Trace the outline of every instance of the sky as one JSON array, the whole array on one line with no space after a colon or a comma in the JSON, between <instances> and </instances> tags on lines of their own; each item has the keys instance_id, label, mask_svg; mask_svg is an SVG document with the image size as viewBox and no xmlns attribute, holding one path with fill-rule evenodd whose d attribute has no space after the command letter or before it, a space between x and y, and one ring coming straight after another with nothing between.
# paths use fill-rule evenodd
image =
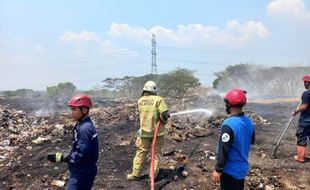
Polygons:
<instances>
[{"instance_id":1,"label":"sky","mask_svg":"<svg viewBox=\"0 0 310 190\"><path fill-rule=\"evenodd\" d=\"M215 77L214 73L224 70L227 66L243 63L253 64L270 67L275 66L310 66L310 0L215 0L186 0L92 0L88 1L76 0L47 0L43 1L31 0L0 0L0 90L13 90L24 88L39 90L44 90L48 86L54 86L61 82L72 82L78 89L85 90L101 87L104 78L113 78L127 76L141 76L151 73L152 54L151 37L155 33L156 45L156 61L158 74L166 73L174 70L179 67L193 70L204 86L211 86Z\"/></svg>"}]
</instances>

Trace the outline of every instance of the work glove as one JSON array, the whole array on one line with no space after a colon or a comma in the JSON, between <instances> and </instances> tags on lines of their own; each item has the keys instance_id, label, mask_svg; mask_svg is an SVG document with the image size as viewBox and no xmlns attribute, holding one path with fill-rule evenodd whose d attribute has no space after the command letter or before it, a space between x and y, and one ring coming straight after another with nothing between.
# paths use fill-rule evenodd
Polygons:
<instances>
[{"instance_id":1,"label":"work glove","mask_svg":"<svg viewBox=\"0 0 310 190\"><path fill-rule=\"evenodd\" d=\"M165 111L161 113L160 112L160 116L161 122L165 124L168 123L168 118L170 117L170 113L169 115L168 110Z\"/></svg>"},{"instance_id":2,"label":"work glove","mask_svg":"<svg viewBox=\"0 0 310 190\"><path fill-rule=\"evenodd\" d=\"M59 152L55 152L57 153L48 153L47 158L49 161L58 163L61 162L68 162L68 154Z\"/></svg>"}]
</instances>

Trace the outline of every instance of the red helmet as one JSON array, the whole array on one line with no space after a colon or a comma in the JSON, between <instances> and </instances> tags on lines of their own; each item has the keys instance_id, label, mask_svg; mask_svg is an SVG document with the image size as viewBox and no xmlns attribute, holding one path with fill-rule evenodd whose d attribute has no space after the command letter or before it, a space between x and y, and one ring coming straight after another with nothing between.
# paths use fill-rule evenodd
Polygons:
<instances>
[{"instance_id":1,"label":"red helmet","mask_svg":"<svg viewBox=\"0 0 310 190\"><path fill-rule=\"evenodd\" d=\"M306 74L305 76L304 74L303 81L306 82L310 82L310 74Z\"/></svg>"},{"instance_id":2,"label":"red helmet","mask_svg":"<svg viewBox=\"0 0 310 190\"><path fill-rule=\"evenodd\" d=\"M90 108L92 105L92 103L90 97L86 95L80 94L78 95L76 95L71 98L68 102L68 106L73 107L86 107Z\"/></svg>"},{"instance_id":3,"label":"red helmet","mask_svg":"<svg viewBox=\"0 0 310 190\"><path fill-rule=\"evenodd\" d=\"M225 101L228 105L232 106L240 104L245 105L247 100L246 97L246 91L242 90L243 89L234 88L227 92L225 96L224 97L224 103Z\"/></svg>"}]
</instances>

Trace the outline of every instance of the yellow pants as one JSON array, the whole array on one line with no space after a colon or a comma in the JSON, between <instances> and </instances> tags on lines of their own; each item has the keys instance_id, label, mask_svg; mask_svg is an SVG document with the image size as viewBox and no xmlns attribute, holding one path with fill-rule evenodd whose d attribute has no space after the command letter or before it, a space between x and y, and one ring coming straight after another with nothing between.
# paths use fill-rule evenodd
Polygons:
<instances>
[{"instance_id":1,"label":"yellow pants","mask_svg":"<svg viewBox=\"0 0 310 190\"><path fill-rule=\"evenodd\" d=\"M136 154L134 159L133 160L133 170L132 175L135 176L141 176L142 174L143 165L145 161L148 151L151 150L152 142L153 138L145 138L137 137L136 142ZM162 154L162 152L164 145L165 141L164 136L159 136L161 137L157 137L156 142L155 158L154 167L154 176L156 177L158 173L159 169L159 165Z\"/></svg>"}]
</instances>

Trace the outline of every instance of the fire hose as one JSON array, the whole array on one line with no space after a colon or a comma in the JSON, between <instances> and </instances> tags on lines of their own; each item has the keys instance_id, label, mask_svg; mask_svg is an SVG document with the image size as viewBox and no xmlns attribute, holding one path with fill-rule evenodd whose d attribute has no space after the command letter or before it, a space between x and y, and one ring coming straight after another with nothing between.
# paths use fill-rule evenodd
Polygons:
<instances>
[{"instance_id":1,"label":"fire hose","mask_svg":"<svg viewBox=\"0 0 310 190\"><path fill-rule=\"evenodd\" d=\"M276 152L279 145L282 139L284 134L290 125L292 121L295 116L296 115L293 115L288 122L282 132L279 136L276 144L274 148L271 156L272 158L276 158ZM297 107L298 108L301 104L303 102L300 102Z\"/></svg>"},{"instance_id":2,"label":"fire hose","mask_svg":"<svg viewBox=\"0 0 310 190\"><path fill-rule=\"evenodd\" d=\"M154 190L154 183L155 179L154 172L155 153L156 147L156 142L158 131L160 127L161 123L160 119L158 119L157 125L155 129L154 135L152 143L151 160L150 172L151 184L151 190Z\"/></svg>"},{"instance_id":3,"label":"fire hose","mask_svg":"<svg viewBox=\"0 0 310 190\"><path fill-rule=\"evenodd\" d=\"M160 127L161 123L160 119L158 119L154 134L152 143L151 158L150 172L151 184L151 190L154 190L154 184L155 180L154 171L155 155L156 145L156 141L158 133L158 131ZM169 116L168 117L181 114L196 112L204 112L208 114L212 114L213 113L208 110L204 109L198 109L196 110L183 111L183 112L169 114ZM202 139L199 144L195 147L191 153L190 157L191 157L202 141ZM213 134L212 132L211 134ZM184 166L185 168L185 165Z\"/></svg>"}]
</instances>

